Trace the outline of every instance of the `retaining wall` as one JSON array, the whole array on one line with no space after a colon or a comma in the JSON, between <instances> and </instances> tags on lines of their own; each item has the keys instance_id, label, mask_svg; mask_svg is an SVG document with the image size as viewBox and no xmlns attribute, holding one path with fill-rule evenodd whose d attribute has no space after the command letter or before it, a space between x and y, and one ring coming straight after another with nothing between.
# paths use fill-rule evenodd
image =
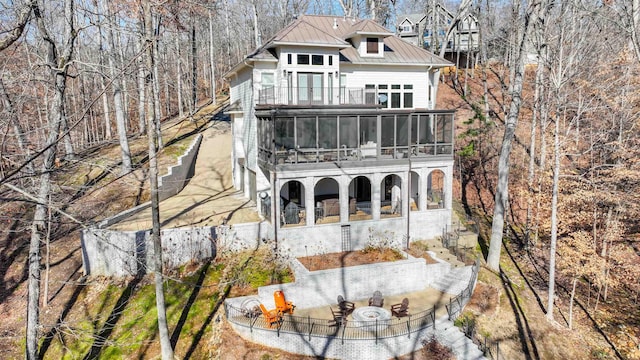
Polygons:
<instances>
[{"instance_id":1,"label":"retaining wall","mask_svg":"<svg viewBox=\"0 0 640 360\"><path fill-rule=\"evenodd\" d=\"M158 184L159 197L160 201L164 200L180 192L185 187L189 180L194 174L196 159L202 139L202 134L198 134L184 154L179 157L176 165L169 167L166 175L159 177ZM105 228L145 209L150 207L151 203L147 202L130 209L129 209L109 218L103 220L97 224L97 228Z\"/></svg>"},{"instance_id":2,"label":"retaining wall","mask_svg":"<svg viewBox=\"0 0 640 360\"><path fill-rule=\"evenodd\" d=\"M255 247L261 238L269 236L272 232L270 224L265 222L211 227L191 227L167 229L161 231L161 241L163 253L163 267L167 270L171 270L192 262L199 262L215 257L217 251L222 248L226 249L239 250L244 248ZM119 231L104 229L86 229L81 232L81 238L84 273L88 275L114 276L119 277L143 274L151 267L152 251L153 247L150 236L150 231Z\"/></svg>"},{"instance_id":3,"label":"retaining wall","mask_svg":"<svg viewBox=\"0 0 640 360\"><path fill-rule=\"evenodd\" d=\"M253 327L252 332L248 327L232 325L235 331L242 337L250 341L266 346L281 349L293 353L322 358L360 360L391 359L417 350L422 347L422 340L430 337L434 332L433 326L412 333L408 336L394 337L374 340L343 340L337 337L309 337L304 334L295 334L280 332L279 337L276 331Z\"/></svg>"},{"instance_id":4,"label":"retaining wall","mask_svg":"<svg viewBox=\"0 0 640 360\"><path fill-rule=\"evenodd\" d=\"M295 259L291 260L296 282L266 286L258 288L258 295L267 308L275 307L273 296L274 291L281 289L285 292L288 300L292 301L300 308L311 308L333 303L339 294L348 299L361 299L369 297L376 290L382 290L384 296L424 290L432 282L426 261L422 258L411 258L396 261L316 271L309 271Z\"/></svg>"}]
</instances>

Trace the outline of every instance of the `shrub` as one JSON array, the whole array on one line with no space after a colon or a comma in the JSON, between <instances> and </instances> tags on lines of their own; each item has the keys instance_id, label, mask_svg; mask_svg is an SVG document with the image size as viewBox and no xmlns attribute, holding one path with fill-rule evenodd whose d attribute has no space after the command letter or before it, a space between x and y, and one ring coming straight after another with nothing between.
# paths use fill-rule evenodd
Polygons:
<instances>
[{"instance_id":1,"label":"shrub","mask_svg":"<svg viewBox=\"0 0 640 360\"><path fill-rule=\"evenodd\" d=\"M433 336L430 338L422 341L423 347L422 352L425 359L436 360L448 360L455 359L453 352L448 348L440 343Z\"/></svg>"}]
</instances>

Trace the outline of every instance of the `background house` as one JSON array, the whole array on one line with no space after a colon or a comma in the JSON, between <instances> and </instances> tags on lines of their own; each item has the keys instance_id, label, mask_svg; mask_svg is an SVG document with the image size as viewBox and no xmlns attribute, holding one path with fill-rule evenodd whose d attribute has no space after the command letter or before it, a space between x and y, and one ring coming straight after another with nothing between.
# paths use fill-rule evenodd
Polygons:
<instances>
[{"instance_id":1,"label":"background house","mask_svg":"<svg viewBox=\"0 0 640 360\"><path fill-rule=\"evenodd\" d=\"M257 203L258 211L275 226L275 235L280 244L297 255L348 250L362 248L373 239L384 238L399 245L410 238L428 238L438 235L451 222L451 190L453 167L454 112L450 110L434 110L437 87L433 71L452 64L425 50L402 41L392 33L374 22L343 17L306 15L295 20L225 74L230 84L231 107L227 112L232 117L234 186Z\"/></svg>"},{"instance_id":2,"label":"background house","mask_svg":"<svg viewBox=\"0 0 640 360\"><path fill-rule=\"evenodd\" d=\"M438 54L443 46L445 47L445 58L455 63L460 67L473 66L479 49L479 29L478 22L475 16L467 13L455 26L447 39L446 34L454 19L453 14L440 4L436 4L427 10L426 14L411 14L400 16L396 31L396 35L405 41Z\"/></svg>"}]
</instances>

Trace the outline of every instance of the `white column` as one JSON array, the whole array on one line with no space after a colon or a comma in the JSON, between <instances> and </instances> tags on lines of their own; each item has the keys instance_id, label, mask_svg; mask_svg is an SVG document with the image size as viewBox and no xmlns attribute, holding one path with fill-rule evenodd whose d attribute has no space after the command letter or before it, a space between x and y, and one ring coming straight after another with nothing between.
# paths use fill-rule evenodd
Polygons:
<instances>
[{"instance_id":1,"label":"white column","mask_svg":"<svg viewBox=\"0 0 640 360\"><path fill-rule=\"evenodd\" d=\"M314 186L315 179L312 177L308 177L304 179L305 193L306 226L310 226L314 225L315 211Z\"/></svg>"},{"instance_id":2,"label":"white column","mask_svg":"<svg viewBox=\"0 0 640 360\"><path fill-rule=\"evenodd\" d=\"M443 171L445 175L444 191L445 201L445 208L448 209L452 209L452 194L453 172L453 165L448 165Z\"/></svg>"},{"instance_id":3,"label":"white column","mask_svg":"<svg viewBox=\"0 0 640 360\"><path fill-rule=\"evenodd\" d=\"M381 196L381 182L383 178L383 175L379 173L375 173L372 175L371 194L371 204L372 220L380 220Z\"/></svg>"},{"instance_id":4,"label":"white column","mask_svg":"<svg viewBox=\"0 0 640 360\"><path fill-rule=\"evenodd\" d=\"M427 191L429 168L421 168L419 172L419 207L422 211L427 210Z\"/></svg>"},{"instance_id":5,"label":"white column","mask_svg":"<svg viewBox=\"0 0 640 360\"><path fill-rule=\"evenodd\" d=\"M349 220L349 185L351 181L350 177L346 175L342 175L337 179L339 183L340 195L339 204L340 202L340 223L347 223Z\"/></svg>"}]
</instances>

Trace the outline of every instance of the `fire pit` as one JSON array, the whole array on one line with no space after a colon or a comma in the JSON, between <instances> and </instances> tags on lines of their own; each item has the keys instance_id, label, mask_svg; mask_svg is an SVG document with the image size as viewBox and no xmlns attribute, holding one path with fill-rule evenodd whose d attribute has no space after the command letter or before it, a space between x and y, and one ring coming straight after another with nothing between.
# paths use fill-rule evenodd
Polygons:
<instances>
[{"instance_id":1,"label":"fire pit","mask_svg":"<svg viewBox=\"0 0 640 360\"><path fill-rule=\"evenodd\" d=\"M391 312L388 310L380 307L370 306L363 306L355 309L352 314L353 321L353 325L359 327L366 327L371 329L369 330L374 330L376 325L377 325L379 329L386 328L389 324L391 317Z\"/></svg>"}]
</instances>

